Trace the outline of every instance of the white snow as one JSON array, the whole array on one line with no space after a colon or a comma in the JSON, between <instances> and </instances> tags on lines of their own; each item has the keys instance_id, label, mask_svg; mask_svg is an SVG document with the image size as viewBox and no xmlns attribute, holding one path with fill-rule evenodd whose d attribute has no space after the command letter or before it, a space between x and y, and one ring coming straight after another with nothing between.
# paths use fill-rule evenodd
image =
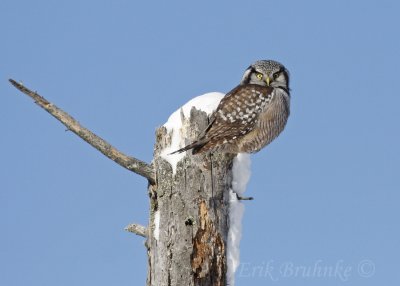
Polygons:
<instances>
[{"instance_id":1,"label":"white snow","mask_svg":"<svg viewBox=\"0 0 400 286\"><path fill-rule=\"evenodd\" d=\"M236 194L241 195L245 192L247 184L250 178L251 173L250 168L251 163L249 154L241 153L234 159L232 170L233 174L232 187L230 191L230 208L229 210L230 226L228 234L227 253L227 285L234 285L235 279L235 273L240 261L240 243L242 228L242 219L244 211L244 206L242 202L238 201Z\"/></svg>"},{"instance_id":2,"label":"white snow","mask_svg":"<svg viewBox=\"0 0 400 286\"><path fill-rule=\"evenodd\" d=\"M159 237L160 218L160 212L159 210L155 212L154 217L154 222L155 228L153 234L155 239L158 241Z\"/></svg>"},{"instance_id":3,"label":"white snow","mask_svg":"<svg viewBox=\"0 0 400 286\"><path fill-rule=\"evenodd\" d=\"M206 112L209 115L217 108L220 101L224 95L223 93L216 92L213 92L198 96L192 99L172 114L164 125L168 132L172 132L172 136L171 145L162 151L161 155L165 160L171 164L173 171L175 175L177 163L186 155L184 153L169 155L169 153L173 152L185 146L187 142L182 138L181 134L181 130L183 123L182 112L185 118L189 118L192 107L196 107L196 109Z\"/></svg>"}]
</instances>

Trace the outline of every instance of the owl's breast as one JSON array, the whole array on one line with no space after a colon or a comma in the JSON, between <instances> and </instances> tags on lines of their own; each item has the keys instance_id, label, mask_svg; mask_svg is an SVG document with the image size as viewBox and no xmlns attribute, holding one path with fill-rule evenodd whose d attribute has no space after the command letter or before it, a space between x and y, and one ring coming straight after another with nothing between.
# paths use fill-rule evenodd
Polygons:
<instances>
[{"instance_id":1,"label":"owl's breast","mask_svg":"<svg viewBox=\"0 0 400 286\"><path fill-rule=\"evenodd\" d=\"M267 105L264 108L260 113L255 127L252 131L242 138L240 145L240 152L253 153L258 151L270 143L283 131L288 119L290 111L290 96L285 92L275 89L271 102Z\"/></svg>"}]
</instances>

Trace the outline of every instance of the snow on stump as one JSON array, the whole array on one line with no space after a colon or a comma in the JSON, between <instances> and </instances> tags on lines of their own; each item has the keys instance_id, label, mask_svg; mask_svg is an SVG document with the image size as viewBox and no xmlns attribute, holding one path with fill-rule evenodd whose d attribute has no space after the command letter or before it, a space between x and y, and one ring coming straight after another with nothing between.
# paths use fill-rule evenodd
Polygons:
<instances>
[{"instance_id":1,"label":"snow on stump","mask_svg":"<svg viewBox=\"0 0 400 286\"><path fill-rule=\"evenodd\" d=\"M240 196L244 191L251 172L249 156L245 154L234 155L218 153L193 155L189 152L171 155L168 154L194 141L208 125L208 116L218 105L224 94L219 93L210 93L195 98L171 115L167 123L156 131L156 140L153 163L156 171L156 183L149 186L150 212L149 232L146 243L148 251L148 264L147 285L234 285L234 274L239 262L239 245L241 233L241 221L243 213L243 204L236 199L236 191Z\"/></svg>"}]
</instances>

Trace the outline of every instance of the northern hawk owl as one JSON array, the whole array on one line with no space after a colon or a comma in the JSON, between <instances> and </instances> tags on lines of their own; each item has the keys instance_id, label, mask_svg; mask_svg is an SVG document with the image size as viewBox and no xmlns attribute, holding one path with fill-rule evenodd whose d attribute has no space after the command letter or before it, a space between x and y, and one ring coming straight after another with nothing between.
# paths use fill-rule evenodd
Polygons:
<instances>
[{"instance_id":1,"label":"northern hawk owl","mask_svg":"<svg viewBox=\"0 0 400 286\"><path fill-rule=\"evenodd\" d=\"M202 133L196 141L189 145L172 153L179 153L192 149L193 154L215 151L230 153L252 153L257 152L276 138L281 133L285 126L289 116L290 110L290 100L289 75L288 71L283 65L278 62L270 60L260 60L250 65L244 74L240 84L224 96L217 108L210 117L210 122L208 126Z\"/></svg>"}]
</instances>

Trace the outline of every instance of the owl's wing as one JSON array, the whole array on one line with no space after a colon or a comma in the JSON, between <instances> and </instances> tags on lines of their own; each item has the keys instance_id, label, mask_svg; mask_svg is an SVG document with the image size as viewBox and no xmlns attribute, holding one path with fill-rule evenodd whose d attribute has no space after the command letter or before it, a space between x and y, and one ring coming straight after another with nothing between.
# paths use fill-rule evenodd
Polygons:
<instances>
[{"instance_id":1,"label":"owl's wing","mask_svg":"<svg viewBox=\"0 0 400 286\"><path fill-rule=\"evenodd\" d=\"M238 86L231 91L222 99L214 113L210 117L210 123L201 135L197 141L173 153L181 152L192 149L194 154L212 149L217 146L233 142L243 136L252 131L257 121L258 116L261 112L272 99L272 88L250 84Z\"/></svg>"}]
</instances>

